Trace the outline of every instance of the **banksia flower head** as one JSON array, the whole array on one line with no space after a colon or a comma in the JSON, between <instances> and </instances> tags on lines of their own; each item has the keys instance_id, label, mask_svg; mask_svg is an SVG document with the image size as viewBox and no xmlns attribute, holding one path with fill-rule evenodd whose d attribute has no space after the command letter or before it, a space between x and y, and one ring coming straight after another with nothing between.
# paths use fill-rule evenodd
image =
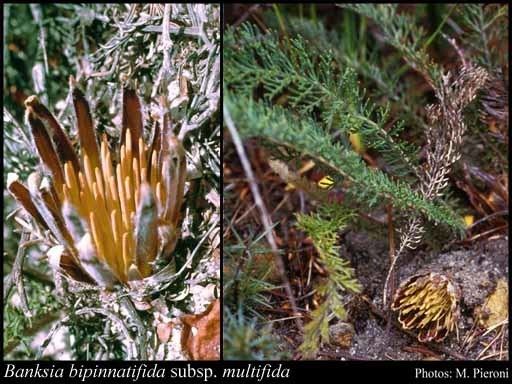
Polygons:
<instances>
[{"instance_id":1,"label":"banksia flower head","mask_svg":"<svg viewBox=\"0 0 512 384\"><path fill-rule=\"evenodd\" d=\"M459 293L457 289L445 275L433 272L431 273L417 274L404 281L396 292L391 308L399 313L398 319L404 329L409 329L418 331L418 341L423 342L435 341L440 343L449 333L455 329L458 316L458 301Z\"/></svg>"},{"instance_id":2,"label":"banksia flower head","mask_svg":"<svg viewBox=\"0 0 512 384\"><path fill-rule=\"evenodd\" d=\"M33 173L28 180L28 188L23 185L14 174L9 175L8 189L37 223L50 232L50 239L55 245L48 253L50 265L77 280L93 283L110 289L116 284L145 278L155 273L155 261L168 260L174 249L179 235L181 206L183 201L186 170L185 152L180 142L172 133L169 116L165 115L155 131L150 144L144 143L142 106L135 92L127 88L123 90L122 128L120 143L116 151L111 151L105 134L98 140L87 101L82 93L72 82L72 90L80 148L78 155L61 126L47 108L41 104L36 96L30 96L25 102L28 119L38 154L49 176L41 180L39 173Z\"/></svg>"}]
</instances>

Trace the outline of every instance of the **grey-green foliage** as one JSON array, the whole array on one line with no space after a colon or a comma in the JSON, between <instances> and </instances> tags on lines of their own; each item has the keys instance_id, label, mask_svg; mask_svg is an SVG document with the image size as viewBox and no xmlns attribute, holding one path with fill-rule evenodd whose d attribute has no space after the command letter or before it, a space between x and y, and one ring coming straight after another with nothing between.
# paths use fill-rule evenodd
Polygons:
<instances>
[{"instance_id":1,"label":"grey-green foliage","mask_svg":"<svg viewBox=\"0 0 512 384\"><path fill-rule=\"evenodd\" d=\"M223 336L223 358L226 360L277 360L286 358L286 354L279 350L278 340L272 332L270 327L263 327L258 326L256 319L249 319L245 316L241 306L236 312L232 312L228 306L224 306Z\"/></svg>"},{"instance_id":2,"label":"grey-green foliage","mask_svg":"<svg viewBox=\"0 0 512 384\"><path fill-rule=\"evenodd\" d=\"M288 24L288 30L292 33L301 35L307 42L308 47L313 47L320 52L332 51L335 60L355 70L361 78L371 86L369 94L376 103L380 100L390 101L396 105L402 113L402 117L409 125L408 130L422 128L426 125L417 112L419 107L426 104L421 95L417 95L408 91L408 84L401 78L406 69L398 55L383 56L380 45L369 38L368 24L364 16L360 19L359 26L354 22L355 18L345 11L343 21L340 26L333 29L327 29L323 22L303 18L291 17ZM275 18L268 12L266 21L271 25L276 24Z\"/></svg>"},{"instance_id":3,"label":"grey-green foliage","mask_svg":"<svg viewBox=\"0 0 512 384\"><path fill-rule=\"evenodd\" d=\"M328 273L330 277L316 287L316 291L324 300L311 314L312 319L305 327L304 337L301 349L306 355L313 355L318 349L321 342L329 343L329 322L333 316L340 320L345 320L346 314L343 298L346 293L357 293L361 291L361 287L355 276L354 271L349 262L340 256L340 248L337 244L339 232L344 229L354 216L353 212L342 208L338 205L330 204L320 207L317 213L297 215L297 226L309 235L318 253L320 262Z\"/></svg>"},{"instance_id":4,"label":"grey-green foliage","mask_svg":"<svg viewBox=\"0 0 512 384\"><path fill-rule=\"evenodd\" d=\"M499 52L501 47L507 49L500 44L507 44L508 28L508 6L504 4L485 5L479 4L461 4L457 6L455 15L460 24L452 24L453 28L460 38L466 49L470 49L473 57L477 63L481 65L491 73L495 72L500 65L507 65L504 61L508 59L502 56L503 51Z\"/></svg>"},{"instance_id":5,"label":"grey-green foliage","mask_svg":"<svg viewBox=\"0 0 512 384\"><path fill-rule=\"evenodd\" d=\"M414 17L402 12L398 12L398 4L344 4L343 7L350 9L374 21L382 32L384 41L391 45L396 49L412 68L421 73L432 87L441 80L441 69L429 56L427 50L435 35L429 36L423 27L416 23Z\"/></svg>"},{"instance_id":6,"label":"grey-green foliage","mask_svg":"<svg viewBox=\"0 0 512 384\"><path fill-rule=\"evenodd\" d=\"M463 228L460 220L447 206L427 201L419 194L413 191L409 185L399 180L394 181L380 170L369 168L354 151L339 143L333 142L329 135L325 134L320 125L311 119L295 115L291 112L280 107L271 106L262 102L257 102L243 95L233 96L232 92L225 90L224 99L240 132L246 137L261 136L272 141L276 144L287 145L296 152L297 156L306 154L318 159L328 166L334 172L338 172L351 181L349 191L369 207L374 207L386 201L390 201L396 208L407 211L412 210L424 214L429 220L447 225L457 230Z\"/></svg>"},{"instance_id":7,"label":"grey-green foliage","mask_svg":"<svg viewBox=\"0 0 512 384\"><path fill-rule=\"evenodd\" d=\"M272 283L271 275L275 272L275 264L260 258L272 253L264 243L264 233L254 234L250 233L243 236L234 228L230 227L232 235L224 241L223 250L224 269L223 274L223 305L224 309L223 358L230 360L267 360L278 359L284 356L278 351L276 331L269 326L264 324L264 311L272 307L270 291L278 287ZM228 220L225 225L231 226ZM234 199L228 196L228 200Z\"/></svg>"},{"instance_id":8,"label":"grey-green foliage","mask_svg":"<svg viewBox=\"0 0 512 384\"><path fill-rule=\"evenodd\" d=\"M227 244L223 247L224 255L224 260L232 266L224 271L223 293L225 297L225 304L234 308L242 304L245 312L249 312L257 317L261 317L259 311L262 307L271 307L268 297L268 293L277 287L267 280L275 266L271 263L263 263L255 257L259 254L267 254L271 251L257 246L261 239L249 240L251 244L247 247L241 239L239 244Z\"/></svg>"},{"instance_id":9,"label":"grey-green foliage","mask_svg":"<svg viewBox=\"0 0 512 384\"><path fill-rule=\"evenodd\" d=\"M351 186L370 207L389 199L398 208L419 210L431 220L446 223L453 227L461 228L460 221L445 207L425 201L420 195L413 192L408 184L393 180L381 171L368 168L361 159L347 144L347 134L353 132L359 132L367 145L380 151L396 176L414 175L417 171L416 148L399 140L397 135L403 127L399 122L390 132L382 128L389 117L387 109L374 107L360 89L354 70L335 61L331 52L320 52L306 45L300 36L280 41L276 33L262 34L250 25L244 25L238 31L228 30L225 35L225 100L241 133L246 136L262 136L292 147L299 153L305 153L319 159L353 182ZM284 98L283 107L271 106L274 101ZM341 136L340 141L332 136Z\"/></svg>"},{"instance_id":10,"label":"grey-green foliage","mask_svg":"<svg viewBox=\"0 0 512 384\"><path fill-rule=\"evenodd\" d=\"M3 342L4 354L9 353L17 347L17 350L9 358L14 358L35 359L35 352L30 346L33 337L33 333L41 328L46 326L49 321L57 316L62 306L56 299L52 292L51 287L33 279L25 279L25 291L27 294L27 299L31 306L32 317L27 317L19 307L13 305L12 300L7 300L3 310L4 329L3 336Z\"/></svg>"}]
</instances>

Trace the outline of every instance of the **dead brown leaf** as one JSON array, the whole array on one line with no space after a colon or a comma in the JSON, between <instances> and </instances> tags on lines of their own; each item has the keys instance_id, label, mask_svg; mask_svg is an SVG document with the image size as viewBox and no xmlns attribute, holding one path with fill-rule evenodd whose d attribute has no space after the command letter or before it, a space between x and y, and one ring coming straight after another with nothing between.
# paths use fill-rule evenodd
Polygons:
<instances>
[{"instance_id":1,"label":"dead brown leaf","mask_svg":"<svg viewBox=\"0 0 512 384\"><path fill-rule=\"evenodd\" d=\"M495 291L488 297L484 305L476 310L479 323L487 329L505 321L508 317L508 282L504 279L499 279Z\"/></svg>"},{"instance_id":2,"label":"dead brown leaf","mask_svg":"<svg viewBox=\"0 0 512 384\"><path fill-rule=\"evenodd\" d=\"M205 312L195 315L184 315L181 319L184 326L181 341L182 347L192 360L220 360L220 300L218 299L210 304Z\"/></svg>"}]
</instances>

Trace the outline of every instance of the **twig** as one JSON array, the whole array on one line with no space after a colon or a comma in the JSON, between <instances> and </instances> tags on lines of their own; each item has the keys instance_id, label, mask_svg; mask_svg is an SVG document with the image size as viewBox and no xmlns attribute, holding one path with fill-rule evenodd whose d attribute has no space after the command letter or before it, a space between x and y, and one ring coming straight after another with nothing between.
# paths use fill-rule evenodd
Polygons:
<instances>
[{"instance_id":1,"label":"twig","mask_svg":"<svg viewBox=\"0 0 512 384\"><path fill-rule=\"evenodd\" d=\"M496 336L491 340L484 349L480 352L476 358L476 360L480 360L480 359L485 352L493 345L497 342L496 341L500 338L501 334L503 331L503 326L500 331L501 332L497 332Z\"/></svg>"},{"instance_id":2,"label":"twig","mask_svg":"<svg viewBox=\"0 0 512 384\"><path fill-rule=\"evenodd\" d=\"M253 4L250 8L243 13L233 24L233 28L236 28L241 24L247 19L251 16L251 14L258 10L262 5L260 4Z\"/></svg>"},{"instance_id":3,"label":"twig","mask_svg":"<svg viewBox=\"0 0 512 384\"><path fill-rule=\"evenodd\" d=\"M499 360L504 360L500 357L503 355L508 353L508 350L500 350L500 351L492 353L491 353L488 355L481 357L480 360L486 360L496 356L499 356Z\"/></svg>"},{"instance_id":4,"label":"twig","mask_svg":"<svg viewBox=\"0 0 512 384\"><path fill-rule=\"evenodd\" d=\"M482 335L482 337L486 336L488 334L498 327L503 326L509 322L508 318L498 323L493 325L486 330Z\"/></svg>"},{"instance_id":5,"label":"twig","mask_svg":"<svg viewBox=\"0 0 512 384\"><path fill-rule=\"evenodd\" d=\"M165 4L164 8L164 12L162 20L161 30L162 46L163 57L162 66L161 66L156 79L154 82L154 86L152 92L152 97L156 97L159 86L162 89L166 89L169 82L169 78L172 73L171 68L171 58L170 53L173 47L173 43L170 38L169 31L169 22L171 14L171 4Z\"/></svg>"},{"instance_id":6,"label":"twig","mask_svg":"<svg viewBox=\"0 0 512 384\"><path fill-rule=\"evenodd\" d=\"M476 221L467 228L467 230L469 230L486 221L495 217L500 216L506 216L509 214L509 210L503 210L501 211L495 212L484 217Z\"/></svg>"},{"instance_id":7,"label":"twig","mask_svg":"<svg viewBox=\"0 0 512 384\"><path fill-rule=\"evenodd\" d=\"M201 30L197 27L180 27L169 25L168 29L168 33L176 35L182 34L186 36L195 37L201 37ZM162 33L162 26L155 26L149 25L142 29L143 32L156 33Z\"/></svg>"},{"instance_id":8,"label":"twig","mask_svg":"<svg viewBox=\"0 0 512 384\"><path fill-rule=\"evenodd\" d=\"M495 227L487 231L483 232L480 233L462 241L463 242L471 242L476 240L480 238L491 234L495 232L499 232L502 230L506 230L508 226L508 224L503 225L498 227Z\"/></svg>"},{"instance_id":9,"label":"twig","mask_svg":"<svg viewBox=\"0 0 512 384\"><path fill-rule=\"evenodd\" d=\"M134 307L130 299L126 297L121 297L120 302L121 306L127 311L129 317L134 323L137 329L138 334L139 346L139 354L138 358L141 360L147 360L146 335L147 330L145 326L137 312Z\"/></svg>"},{"instance_id":10,"label":"twig","mask_svg":"<svg viewBox=\"0 0 512 384\"><path fill-rule=\"evenodd\" d=\"M28 276L43 283L47 285L54 285L54 282L51 276L41 271L34 265L24 264L23 269L24 276ZM4 260L7 264L12 266L15 260L9 255L4 255ZM4 276L4 290L5 292L6 285L9 281L12 275L8 274Z\"/></svg>"},{"instance_id":11,"label":"twig","mask_svg":"<svg viewBox=\"0 0 512 384\"><path fill-rule=\"evenodd\" d=\"M29 240L30 236L30 232L23 231L21 236L20 243L10 276L5 282L3 294L4 296L3 298L5 302L14 284L16 284L17 292L19 296L20 300L20 304L23 311L24 315L28 317L32 317L32 314L29 308L25 290L23 282L23 267L26 247L25 243Z\"/></svg>"},{"instance_id":12,"label":"twig","mask_svg":"<svg viewBox=\"0 0 512 384\"><path fill-rule=\"evenodd\" d=\"M224 121L230 133L234 145L241 162L249 184L255 203L259 209L262 222L265 229L265 235L267 240L271 247L279 273L289 300L293 313L297 314L299 313L290 283L286 274L284 262L279 252L275 238L272 231L273 225L264 202L263 201L250 164L244 149L243 144L226 105L223 105L223 111ZM302 330L302 321L296 317L295 322L299 330Z\"/></svg>"},{"instance_id":13,"label":"twig","mask_svg":"<svg viewBox=\"0 0 512 384\"><path fill-rule=\"evenodd\" d=\"M161 69L162 74L169 71L171 66L170 59L170 51L172 50L173 44L172 40L170 39L169 30L169 22L171 15L171 4L165 4L162 25L162 37L163 61Z\"/></svg>"},{"instance_id":14,"label":"twig","mask_svg":"<svg viewBox=\"0 0 512 384\"><path fill-rule=\"evenodd\" d=\"M46 41L46 33L43 24L42 10L40 5L36 4L30 4L30 7L34 20L38 25L40 33L39 35L39 39L43 53L43 57L45 65L45 70L46 74L49 74L48 58L47 53L45 41Z\"/></svg>"}]
</instances>

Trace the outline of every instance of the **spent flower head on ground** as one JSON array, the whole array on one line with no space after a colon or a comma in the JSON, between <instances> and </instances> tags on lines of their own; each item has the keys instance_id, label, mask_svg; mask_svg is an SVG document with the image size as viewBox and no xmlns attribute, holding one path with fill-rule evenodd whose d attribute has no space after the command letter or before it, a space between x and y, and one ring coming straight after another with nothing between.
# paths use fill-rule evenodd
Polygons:
<instances>
[{"instance_id":1,"label":"spent flower head on ground","mask_svg":"<svg viewBox=\"0 0 512 384\"><path fill-rule=\"evenodd\" d=\"M445 339L457 326L457 322L459 315L458 301L460 294L457 288L446 275L434 272L416 274L403 282L400 286L395 295L392 305L393 310L398 311L398 318L403 328L413 330L418 332L418 341L423 342L435 341L439 342Z\"/></svg>"}]
</instances>

